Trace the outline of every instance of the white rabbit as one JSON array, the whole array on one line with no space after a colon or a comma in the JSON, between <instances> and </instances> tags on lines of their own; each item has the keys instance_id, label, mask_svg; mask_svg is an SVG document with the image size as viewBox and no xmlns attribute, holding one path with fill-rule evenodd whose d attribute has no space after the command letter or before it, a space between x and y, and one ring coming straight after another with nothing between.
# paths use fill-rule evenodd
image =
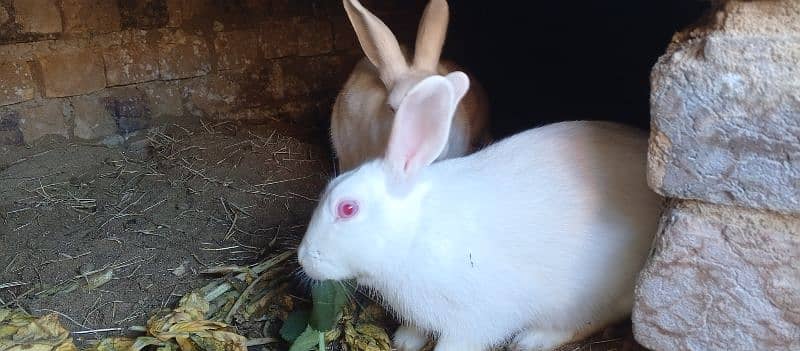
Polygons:
<instances>
[{"instance_id":1,"label":"white rabbit","mask_svg":"<svg viewBox=\"0 0 800 351\"><path fill-rule=\"evenodd\" d=\"M662 199L647 187L645 172L647 141L646 133L608 122L562 122L522 132L468 156L432 163L447 142L454 102L469 82L464 75L430 76L411 89L398 108L385 157L367 163L334 179L325 191L298 250L298 260L309 278L320 280L356 279L359 284L375 291L404 324L394 336L395 347L402 351L419 350L429 335L439 338L435 351L479 351L511 340L511 350L547 350L586 336L629 315L633 302L634 282L648 254L660 214Z\"/></svg>"},{"instance_id":2,"label":"white rabbit","mask_svg":"<svg viewBox=\"0 0 800 351\"><path fill-rule=\"evenodd\" d=\"M334 150L339 160L339 168L343 171L349 170L369 160L381 157L385 152L388 138L395 112L409 91L424 78L434 75L445 75L459 69L454 63L439 60L448 25L449 8L446 0L431 0L424 12L419 27L413 63L409 65L401 47L390 29L378 18L362 6L358 0L343 0L345 10L354 28L366 58L359 62L338 96L333 107L331 123L331 137ZM462 156L482 146L489 141L488 126L488 100L481 86L473 84L456 109L449 140L439 159Z\"/></svg>"}]
</instances>

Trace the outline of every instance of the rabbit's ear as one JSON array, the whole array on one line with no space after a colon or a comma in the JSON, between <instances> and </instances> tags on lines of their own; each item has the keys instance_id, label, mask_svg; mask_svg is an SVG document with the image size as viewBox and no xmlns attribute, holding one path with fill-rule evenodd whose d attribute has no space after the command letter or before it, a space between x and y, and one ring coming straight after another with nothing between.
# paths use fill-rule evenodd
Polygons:
<instances>
[{"instance_id":1,"label":"rabbit's ear","mask_svg":"<svg viewBox=\"0 0 800 351\"><path fill-rule=\"evenodd\" d=\"M421 69L436 72L447 31L449 16L449 7L446 0L431 0L425 9L419 26L418 31L415 48L415 54L413 62L413 67Z\"/></svg>"},{"instance_id":2,"label":"rabbit's ear","mask_svg":"<svg viewBox=\"0 0 800 351\"><path fill-rule=\"evenodd\" d=\"M343 4L349 19L355 31L360 44L366 56L378 69L381 79L388 87L392 85L397 77L407 71L408 65L397 41L390 29L378 18L366 9L362 5L358 0L343 0Z\"/></svg>"},{"instance_id":3,"label":"rabbit's ear","mask_svg":"<svg viewBox=\"0 0 800 351\"><path fill-rule=\"evenodd\" d=\"M465 95L469 89L470 85L469 77L464 73L459 71L455 71L448 74L445 78L452 84L453 90L453 114L457 106L461 100Z\"/></svg>"},{"instance_id":4,"label":"rabbit's ear","mask_svg":"<svg viewBox=\"0 0 800 351\"><path fill-rule=\"evenodd\" d=\"M424 79L410 90L397 109L388 143L385 159L393 172L397 172L404 178L412 177L435 160L443 150L447 142L455 108L455 90L452 82L446 77L436 75Z\"/></svg>"}]
</instances>

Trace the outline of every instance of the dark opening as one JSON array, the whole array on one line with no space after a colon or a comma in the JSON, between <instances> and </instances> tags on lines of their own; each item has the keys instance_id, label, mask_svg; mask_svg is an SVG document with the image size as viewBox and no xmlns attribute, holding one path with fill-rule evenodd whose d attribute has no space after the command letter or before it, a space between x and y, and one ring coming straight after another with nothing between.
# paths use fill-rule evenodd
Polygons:
<instances>
[{"instance_id":1,"label":"dark opening","mask_svg":"<svg viewBox=\"0 0 800 351\"><path fill-rule=\"evenodd\" d=\"M711 6L708 1L695 0L619 1L549 1L542 3L528 1L500 2L454 0L450 2L451 12L450 32L443 57L454 60L474 73L489 93L492 105L492 128L497 138L532 127L562 120L612 120L644 128L649 128L649 76L651 67L664 52L673 34L698 19Z\"/></svg>"}]
</instances>

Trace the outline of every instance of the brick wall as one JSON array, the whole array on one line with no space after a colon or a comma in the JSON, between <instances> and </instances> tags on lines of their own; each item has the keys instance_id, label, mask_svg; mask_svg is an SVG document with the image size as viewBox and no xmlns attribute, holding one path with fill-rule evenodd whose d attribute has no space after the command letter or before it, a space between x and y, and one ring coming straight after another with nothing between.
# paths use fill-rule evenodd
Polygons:
<instances>
[{"instance_id":1,"label":"brick wall","mask_svg":"<svg viewBox=\"0 0 800 351\"><path fill-rule=\"evenodd\" d=\"M362 55L339 0L0 0L0 144L30 143L47 134L57 134L69 138L94 139L114 134L124 134L173 118L196 116L210 119L295 122L310 126L323 126L328 117L333 98L356 61ZM419 1L364 1L366 5L386 20L404 42L413 37L420 7Z\"/></svg>"}]
</instances>

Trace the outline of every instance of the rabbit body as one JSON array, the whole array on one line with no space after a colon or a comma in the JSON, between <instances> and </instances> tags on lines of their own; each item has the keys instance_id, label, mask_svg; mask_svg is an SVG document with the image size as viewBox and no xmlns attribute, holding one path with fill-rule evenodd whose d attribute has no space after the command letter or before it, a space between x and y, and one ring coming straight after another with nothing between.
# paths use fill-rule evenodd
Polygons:
<instances>
[{"instance_id":1,"label":"rabbit body","mask_svg":"<svg viewBox=\"0 0 800 351\"><path fill-rule=\"evenodd\" d=\"M632 309L634 282L646 258L658 220L662 200L647 187L645 179L646 137L629 129L605 123L573 122L549 125L513 136L470 156L437 162L421 173L405 202L392 199L392 182L381 161L370 162L346 177L345 182L363 182L362 187L389 197L385 204L376 204L382 216L369 225L374 236L365 242L347 240L348 244L363 252L377 250L382 258L365 261L356 277L359 284L374 289L405 323L413 328L411 338L431 334L457 345L447 350L483 350L521 332L514 342L518 350L547 349L581 337L628 315ZM342 250L339 246L325 250Z\"/></svg>"},{"instance_id":2,"label":"rabbit body","mask_svg":"<svg viewBox=\"0 0 800 351\"><path fill-rule=\"evenodd\" d=\"M646 185L647 136L641 131L608 122L562 122L522 132L468 156L431 163L446 142L449 125L444 119L453 95L451 85L463 85L463 77L429 79L430 84L410 94L409 108L399 108L386 155L335 178L325 191L297 254L304 271L313 279L356 279L359 284L375 291L405 325L394 335L395 346L402 351L418 351L429 334L439 339L435 351L480 351L512 339L511 350L547 350L583 337L631 313L635 280L647 257L660 214L662 199ZM438 117L441 124L429 124Z\"/></svg>"},{"instance_id":3,"label":"rabbit body","mask_svg":"<svg viewBox=\"0 0 800 351\"><path fill-rule=\"evenodd\" d=\"M411 57L406 49L399 44L389 28L356 0L342 0L366 56L356 66L337 97L332 110L331 123L331 140L342 171L350 170L365 162L379 157L384 154L396 109L408 91L424 78L434 75L446 75L461 69L454 62L439 60L448 22L448 6L446 0L430 0L422 19L415 52L415 56ZM472 79L472 85L458 105L447 145L437 159L443 159L466 155L489 142L488 121L488 99L483 88Z\"/></svg>"},{"instance_id":4,"label":"rabbit body","mask_svg":"<svg viewBox=\"0 0 800 351\"><path fill-rule=\"evenodd\" d=\"M437 335L440 340L454 340L461 350L478 350L501 342L520 329L533 330L515 341L519 350L546 349L586 335L609 323L622 319L631 312L635 279L647 256L657 224L661 201L645 184L646 138L628 130L592 123L562 123L526 132L499 143L473 156L436 163L420 177L419 184L430 190L417 205L425 215L403 226L410 245L387 257L388 263L377 272L360 278L358 283L375 289L402 319L421 331ZM537 341L537 332L544 335Z\"/></svg>"}]
</instances>

